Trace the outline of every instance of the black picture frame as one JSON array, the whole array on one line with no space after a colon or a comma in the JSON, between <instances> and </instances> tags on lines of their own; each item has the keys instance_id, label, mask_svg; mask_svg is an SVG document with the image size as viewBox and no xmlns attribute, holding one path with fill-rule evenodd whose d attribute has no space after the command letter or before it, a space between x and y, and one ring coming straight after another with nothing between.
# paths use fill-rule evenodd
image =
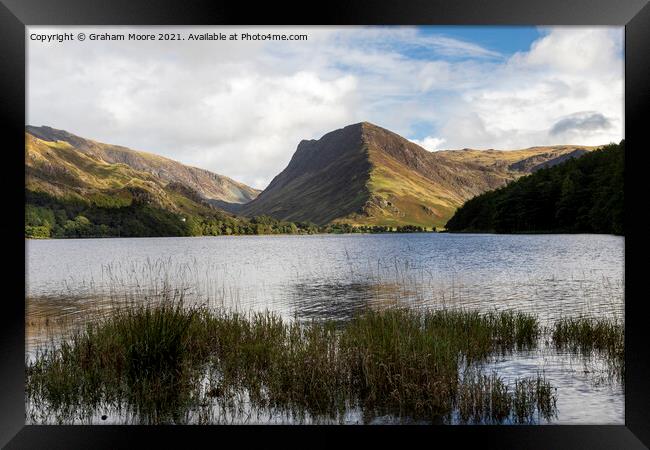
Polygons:
<instances>
[{"instance_id":1,"label":"black picture frame","mask_svg":"<svg viewBox=\"0 0 650 450\"><path fill-rule=\"evenodd\" d=\"M649 334L643 309L646 296L631 296L631 287L639 283L631 268L643 266L644 249L631 226L644 218L631 216L632 181L643 175L645 117L650 117L650 8L647 0L565 0L525 1L519 0L339 1L297 4L232 2L201 0L190 1L114 0L0 0L0 68L3 175L2 180L4 215L1 225L4 240L16 244L6 261L17 261L25 256L24 237L24 171L24 154L17 150L25 147L25 25L218 25L231 24L252 25L273 23L287 25L426 25L625 25L625 137L626 141L625 188L626 203L625 282L625 337L626 343L625 426L570 425L527 426L347 427L330 426L324 427L249 427L191 426L187 427L99 426L45 426L25 425L24 394L24 304L18 300L24 296L24 265L8 263L4 273L11 289L5 293L0 329L0 406L0 444L9 448L110 448L131 447L142 441L150 448L186 445L197 437L217 445L235 437L247 446L252 438L261 439L265 446L271 443L306 446L316 442L334 446L355 437L376 439L386 444L389 438L403 444L417 438L436 446L446 441L454 446L475 445L484 448L536 448L635 449L650 446Z\"/></svg>"}]
</instances>

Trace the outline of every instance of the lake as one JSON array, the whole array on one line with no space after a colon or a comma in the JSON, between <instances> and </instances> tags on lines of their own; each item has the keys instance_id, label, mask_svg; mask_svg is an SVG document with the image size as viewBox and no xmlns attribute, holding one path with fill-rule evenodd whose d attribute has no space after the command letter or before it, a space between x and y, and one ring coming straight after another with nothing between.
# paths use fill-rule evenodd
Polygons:
<instances>
[{"instance_id":1,"label":"lake","mask_svg":"<svg viewBox=\"0 0 650 450\"><path fill-rule=\"evenodd\" d=\"M512 235L417 233L286 236L245 236L60 240L29 240L26 244L27 307L26 314L28 355L53 331L96 318L121 298L138 293L154 293L169 287L183 289L188 299L213 306L242 310L271 310L291 320L347 320L364 309L399 305L417 308L459 308L485 311L512 309L535 314L545 326L562 317L593 317L624 318L624 237L604 235ZM541 371L557 389L558 418L551 423L624 424L624 388L616 382L602 382L598 375L602 363L542 345L539 350L502 355L489 364L503 377L533 376Z\"/></svg>"}]
</instances>

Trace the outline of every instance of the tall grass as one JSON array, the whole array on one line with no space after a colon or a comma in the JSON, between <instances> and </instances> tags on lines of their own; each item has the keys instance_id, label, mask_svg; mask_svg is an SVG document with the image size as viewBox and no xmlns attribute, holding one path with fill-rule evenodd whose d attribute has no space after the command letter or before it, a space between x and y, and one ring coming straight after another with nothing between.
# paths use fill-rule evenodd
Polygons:
<instances>
[{"instance_id":1,"label":"tall grass","mask_svg":"<svg viewBox=\"0 0 650 450\"><path fill-rule=\"evenodd\" d=\"M609 370L622 381L624 377L625 358L624 345L624 325L617 321L605 318L563 318L555 323L552 332L552 341L559 350L565 349L589 356L595 352L605 357Z\"/></svg>"},{"instance_id":2,"label":"tall grass","mask_svg":"<svg viewBox=\"0 0 650 450\"><path fill-rule=\"evenodd\" d=\"M368 311L340 327L331 321L306 323L288 322L269 312L244 314L222 310L215 312L199 306L184 307L181 293L158 301L118 308L106 320L88 325L57 346L51 345L39 351L35 360L27 363L27 393L32 422L46 421L73 422L110 408L136 415L138 423L183 423L191 411L206 407L242 409L241 399L245 397L252 408L285 411L301 420L306 417L339 420L348 408L360 408L366 417L381 414L436 421L485 422L528 422L553 416L555 406L551 388L543 379L519 380L511 389L495 375L485 378L479 365L494 353L534 347L540 330L535 317L511 312L482 314L465 311L419 311L391 309L378 312ZM474 375L462 376L469 369Z\"/></svg>"},{"instance_id":3,"label":"tall grass","mask_svg":"<svg viewBox=\"0 0 650 450\"><path fill-rule=\"evenodd\" d=\"M68 411L92 409L103 403L109 403L119 408L124 404L136 409L145 422L160 422L169 418L158 416L159 412L176 410L190 399L183 397L200 377L200 373L193 369L201 356L192 351L190 326L199 319L200 310L183 308L182 295L174 299L160 302L150 302L136 308L124 307L115 309L107 319L98 324L88 323L83 330L76 330L68 339L63 339L58 346L53 343L37 352L35 360L27 365L27 392L30 399L38 404L44 401L55 410Z\"/></svg>"},{"instance_id":4,"label":"tall grass","mask_svg":"<svg viewBox=\"0 0 650 450\"><path fill-rule=\"evenodd\" d=\"M495 373L488 375L483 374L479 371L472 370L465 375L459 389L458 402L458 413L462 422L483 423L501 423L509 418L516 423L531 423L535 419L543 419L548 420L556 416L556 400L552 386L540 374L535 378L524 378L515 380L514 387L508 385Z\"/></svg>"}]
</instances>

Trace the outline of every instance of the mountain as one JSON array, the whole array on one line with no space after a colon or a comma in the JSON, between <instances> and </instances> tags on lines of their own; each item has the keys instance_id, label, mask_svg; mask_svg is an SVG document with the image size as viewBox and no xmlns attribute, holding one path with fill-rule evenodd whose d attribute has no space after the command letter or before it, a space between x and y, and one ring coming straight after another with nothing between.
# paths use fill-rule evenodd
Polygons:
<instances>
[{"instance_id":1,"label":"mountain","mask_svg":"<svg viewBox=\"0 0 650 450\"><path fill-rule=\"evenodd\" d=\"M524 175L590 151L594 147L574 146L536 147L523 150L506 151L488 150L468 150L430 152L393 132L367 122L361 122L326 134L317 140L302 140L287 167L273 179L269 186L252 201L242 206L240 213L247 216L269 215L282 220L309 221L321 225L333 222L357 225L383 225L388 226L411 225L442 227L464 201L482 193L502 186Z\"/></svg>"},{"instance_id":2,"label":"mountain","mask_svg":"<svg viewBox=\"0 0 650 450\"><path fill-rule=\"evenodd\" d=\"M261 192L223 176L152 154L89 140L55 128L30 126L26 127L26 192L28 236L65 237L98 235L161 236L216 234L251 234L283 232L312 232L316 229L308 223L325 224L443 227L458 208L469 199L503 186L527 174L539 172L590 152L594 147L570 146L540 147L508 151L486 150L463 150L430 152L390 131L363 121L329 133L317 140L301 141L288 166Z\"/></svg>"},{"instance_id":3,"label":"mountain","mask_svg":"<svg viewBox=\"0 0 650 450\"><path fill-rule=\"evenodd\" d=\"M242 201L257 195L257 191L233 180L204 170L185 166L174 161L154 155L84 139L66 132L45 127L28 127L26 134L25 165L26 199L25 237L156 236L173 236L313 232L293 225L268 218L251 220L231 214L215 206L217 202Z\"/></svg>"},{"instance_id":4,"label":"mountain","mask_svg":"<svg viewBox=\"0 0 650 450\"><path fill-rule=\"evenodd\" d=\"M592 233L623 234L624 166L625 142L618 144L609 144L578 159L568 159L519 179L502 188L484 193L470 200L457 210L445 227L451 231L513 233L519 232Z\"/></svg>"},{"instance_id":5,"label":"mountain","mask_svg":"<svg viewBox=\"0 0 650 450\"><path fill-rule=\"evenodd\" d=\"M541 147L533 147L521 150L500 151L491 149L489 150L473 150L469 149L457 150L447 150L437 152L439 156L459 162L464 162L484 166L498 167L520 173L520 172L531 173L543 168L553 166L569 159L579 157L598 147L576 146L559 146Z\"/></svg>"},{"instance_id":6,"label":"mountain","mask_svg":"<svg viewBox=\"0 0 650 450\"><path fill-rule=\"evenodd\" d=\"M66 131L54 129L46 126L36 127L27 125L26 130L28 134L42 142L58 142L62 145L68 145L78 153L108 164L123 164L135 170L153 175L164 183L179 183L192 189L205 201L226 204L231 203L236 204L247 203L256 197L260 191L222 175L216 174L206 170L185 165L167 158L150 153L134 150L121 146L106 144L77 136Z\"/></svg>"}]
</instances>

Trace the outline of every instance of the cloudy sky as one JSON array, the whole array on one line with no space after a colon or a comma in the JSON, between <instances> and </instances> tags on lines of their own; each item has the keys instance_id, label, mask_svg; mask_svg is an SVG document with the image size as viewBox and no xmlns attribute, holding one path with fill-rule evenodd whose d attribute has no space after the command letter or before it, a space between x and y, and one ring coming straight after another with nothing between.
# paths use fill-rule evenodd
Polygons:
<instances>
[{"instance_id":1,"label":"cloudy sky","mask_svg":"<svg viewBox=\"0 0 650 450\"><path fill-rule=\"evenodd\" d=\"M156 153L236 179L262 189L287 165L300 139L316 139L327 132L359 121L369 121L396 132L429 150L469 148L516 149L539 145L568 144L598 145L622 140L624 127L623 27L452 27L312 27L306 28L160 27L28 27L28 123L55 127L92 139ZM115 33L241 33L308 34L308 41L162 41L146 42L96 41L42 42L30 40L29 35L55 33Z\"/></svg>"}]
</instances>

